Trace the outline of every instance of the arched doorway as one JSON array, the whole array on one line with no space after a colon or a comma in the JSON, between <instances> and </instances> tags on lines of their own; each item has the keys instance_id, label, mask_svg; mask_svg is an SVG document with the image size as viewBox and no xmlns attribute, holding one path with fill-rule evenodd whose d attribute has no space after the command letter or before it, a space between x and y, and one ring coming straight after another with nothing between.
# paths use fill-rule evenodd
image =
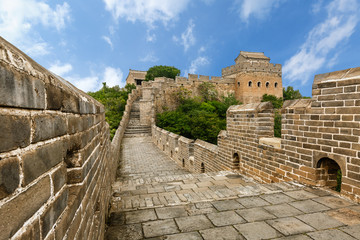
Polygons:
<instances>
[{"instance_id":1,"label":"arched doorway","mask_svg":"<svg viewBox=\"0 0 360 240\"><path fill-rule=\"evenodd\" d=\"M238 153L234 153L233 158L232 166L232 170L239 170L240 168L239 163L240 165L240 161Z\"/></svg>"},{"instance_id":2,"label":"arched doorway","mask_svg":"<svg viewBox=\"0 0 360 240\"><path fill-rule=\"evenodd\" d=\"M205 173L205 168L204 163L201 163L201 173Z\"/></svg>"},{"instance_id":3,"label":"arched doorway","mask_svg":"<svg viewBox=\"0 0 360 240\"><path fill-rule=\"evenodd\" d=\"M318 178L321 186L325 186L339 192L341 191L341 186L342 172L340 167L336 161L330 158L326 157L324 157L319 160L316 167L317 167L319 171L320 169Z\"/></svg>"}]
</instances>

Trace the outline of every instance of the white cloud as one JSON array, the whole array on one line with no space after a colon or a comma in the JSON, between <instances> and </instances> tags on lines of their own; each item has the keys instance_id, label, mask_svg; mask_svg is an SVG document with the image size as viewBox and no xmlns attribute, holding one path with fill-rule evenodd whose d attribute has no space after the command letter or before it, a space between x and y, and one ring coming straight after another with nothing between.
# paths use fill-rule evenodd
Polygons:
<instances>
[{"instance_id":1,"label":"white cloud","mask_svg":"<svg viewBox=\"0 0 360 240\"><path fill-rule=\"evenodd\" d=\"M326 65L328 59L331 59L329 67L336 62L337 53L341 50L341 44L345 42L354 32L358 22L359 7L356 0L335 0L326 6L327 14L327 18L321 23L315 26L309 33L306 40L295 55L285 62L283 69L284 78L289 80L291 82L296 81L300 81L304 84L322 67Z\"/></svg>"},{"instance_id":2,"label":"white cloud","mask_svg":"<svg viewBox=\"0 0 360 240\"><path fill-rule=\"evenodd\" d=\"M62 64L58 61L57 62L51 65L49 69L52 72L60 76L63 76L68 73L72 70L72 65L68 63Z\"/></svg>"},{"instance_id":3,"label":"white cloud","mask_svg":"<svg viewBox=\"0 0 360 240\"><path fill-rule=\"evenodd\" d=\"M155 42L156 40L156 35L155 34L150 32L150 28L149 30L148 28L146 36L146 41L149 42Z\"/></svg>"},{"instance_id":4,"label":"white cloud","mask_svg":"<svg viewBox=\"0 0 360 240\"><path fill-rule=\"evenodd\" d=\"M78 88L85 92L92 91L97 91L102 87L102 83L105 82L107 86L112 87L116 85L120 87L125 87L125 81L123 76L123 72L118 68L109 67L109 66L105 67L103 71L100 71L100 73L96 73L96 71L91 71L90 76L82 77L78 75L74 74L68 74L73 68L71 64L67 63L63 64L57 62L48 69L51 71L62 77L73 84Z\"/></svg>"},{"instance_id":5,"label":"white cloud","mask_svg":"<svg viewBox=\"0 0 360 240\"><path fill-rule=\"evenodd\" d=\"M235 0L235 6L241 18L244 22L248 22L250 17L253 16L259 19L263 19L267 17L272 9L278 7L281 0Z\"/></svg>"},{"instance_id":6,"label":"white cloud","mask_svg":"<svg viewBox=\"0 0 360 240\"><path fill-rule=\"evenodd\" d=\"M128 21L134 22L139 21L145 23L149 26L153 26L157 22L161 22L166 25L168 22L177 18L179 14L185 10L190 0L103 0L105 4L105 9L110 12L115 20L122 18Z\"/></svg>"},{"instance_id":7,"label":"white cloud","mask_svg":"<svg viewBox=\"0 0 360 240\"><path fill-rule=\"evenodd\" d=\"M93 76L87 77L82 78L78 76L68 76L70 77L66 77L65 79L73 84L78 88L84 91L84 92L93 91L97 91L100 87L99 79L97 76Z\"/></svg>"},{"instance_id":8,"label":"white cloud","mask_svg":"<svg viewBox=\"0 0 360 240\"><path fill-rule=\"evenodd\" d=\"M320 11L322 7L323 0L317 0L312 6L312 13L316 14L316 13L320 12Z\"/></svg>"},{"instance_id":9,"label":"white cloud","mask_svg":"<svg viewBox=\"0 0 360 240\"><path fill-rule=\"evenodd\" d=\"M12 43L23 49L25 51L34 55L43 55L48 53L48 44L42 40L39 34L33 26L40 25L50 28L54 28L59 31L64 28L66 24L70 19L70 6L65 2L61 5L58 3L54 9L49 6L44 0L0 0L0 32L3 37ZM37 49L39 50L38 52L34 51Z\"/></svg>"},{"instance_id":10,"label":"white cloud","mask_svg":"<svg viewBox=\"0 0 360 240\"><path fill-rule=\"evenodd\" d=\"M155 56L153 52L149 53L148 54L139 60L142 62L157 62L159 59Z\"/></svg>"},{"instance_id":11,"label":"white cloud","mask_svg":"<svg viewBox=\"0 0 360 240\"><path fill-rule=\"evenodd\" d=\"M108 36L102 36L102 39L110 45L111 49L113 49L113 44L111 40Z\"/></svg>"},{"instance_id":12,"label":"white cloud","mask_svg":"<svg viewBox=\"0 0 360 240\"><path fill-rule=\"evenodd\" d=\"M45 42L35 42L31 45L30 45L26 48L26 52L28 55L35 56L41 56L46 55L50 52L50 48L48 44Z\"/></svg>"},{"instance_id":13,"label":"white cloud","mask_svg":"<svg viewBox=\"0 0 360 240\"><path fill-rule=\"evenodd\" d=\"M104 72L103 81L104 82L106 82L107 86L114 87L112 86L118 85L121 87L125 86L125 82L123 78L123 72L118 68L106 67Z\"/></svg>"},{"instance_id":14,"label":"white cloud","mask_svg":"<svg viewBox=\"0 0 360 240\"><path fill-rule=\"evenodd\" d=\"M196 40L195 36L194 38L193 30L195 26L195 25L192 20L190 20L187 28L181 35L181 39L180 44L184 46L184 51L186 52L189 48L195 44Z\"/></svg>"},{"instance_id":15,"label":"white cloud","mask_svg":"<svg viewBox=\"0 0 360 240\"><path fill-rule=\"evenodd\" d=\"M192 61L188 70L185 70L185 77L188 73L192 74L196 74L197 72L200 67L208 65L210 62L208 58L203 56L200 56L198 57Z\"/></svg>"}]
</instances>

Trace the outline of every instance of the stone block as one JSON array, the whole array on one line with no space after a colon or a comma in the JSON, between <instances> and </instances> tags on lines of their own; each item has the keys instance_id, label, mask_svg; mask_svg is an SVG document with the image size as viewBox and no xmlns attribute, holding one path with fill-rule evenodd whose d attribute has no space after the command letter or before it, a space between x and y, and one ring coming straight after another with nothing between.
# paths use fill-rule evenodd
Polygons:
<instances>
[{"instance_id":1,"label":"stone block","mask_svg":"<svg viewBox=\"0 0 360 240\"><path fill-rule=\"evenodd\" d=\"M163 219L179 217L183 217L187 216L187 214L185 208L182 206L175 206L175 207L157 208L155 209L157 214L158 215L159 219Z\"/></svg>"},{"instance_id":2,"label":"stone block","mask_svg":"<svg viewBox=\"0 0 360 240\"><path fill-rule=\"evenodd\" d=\"M55 194L61 189L66 182L67 173L66 170L66 166L64 165L62 165L59 169L52 174L51 178L52 178L54 193Z\"/></svg>"},{"instance_id":3,"label":"stone block","mask_svg":"<svg viewBox=\"0 0 360 240\"><path fill-rule=\"evenodd\" d=\"M32 143L36 143L36 142L53 138L66 134L67 130L66 121L65 117L59 115L55 115L43 114L41 115L36 115L32 118L33 128L34 133L33 131Z\"/></svg>"},{"instance_id":4,"label":"stone block","mask_svg":"<svg viewBox=\"0 0 360 240\"><path fill-rule=\"evenodd\" d=\"M329 210L329 208L323 205L311 200L304 200L300 201L297 201L289 204L294 207L305 213L310 213L319 212L327 210ZM298 199L302 199L304 198L300 198Z\"/></svg>"},{"instance_id":5,"label":"stone block","mask_svg":"<svg viewBox=\"0 0 360 240\"><path fill-rule=\"evenodd\" d=\"M44 203L49 199L50 195L50 179L47 175L46 177L40 180L24 192L20 193L20 194L10 201L5 203L0 206L0 216L1 236L5 239L10 239L24 223L26 221L36 212L37 212Z\"/></svg>"},{"instance_id":6,"label":"stone block","mask_svg":"<svg viewBox=\"0 0 360 240\"><path fill-rule=\"evenodd\" d=\"M286 217L298 215L303 213L297 209L293 207L288 204L280 204L278 205L273 205L264 207L264 209L268 211L270 213L278 217Z\"/></svg>"},{"instance_id":7,"label":"stone block","mask_svg":"<svg viewBox=\"0 0 360 240\"><path fill-rule=\"evenodd\" d=\"M240 203L235 200L227 200L223 201L217 201L212 203L215 208L219 211L233 210L240 209L244 208Z\"/></svg>"},{"instance_id":8,"label":"stone block","mask_svg":"<svg viewBox=\"0 0 360 240\"><path fill-rule=\"evenodd\" d=\"M175 220L181 231L184 232L196 231L205 229L213 227L213 226L209 220L203 215L194 215L196 216L183 217L179 218L175 218Z\"/></svg>"},{"instance_id":9,"label":"stone block","mask_svg":"<svg viewBox=\"0 0 360 240\"><path fill-rule=\"evenodd\" d=\"M40 227L39 220L37 217L33 222L29 224L25 227L24 228L22 233L15 238L15 239L22 240L29 240L29 239L33 240L37 239L41 239L40 236Z\"/></svg>"},{"instance_id":10,"label":"stone block","mask_svg":"<svg viewBox=\"0 0 360 240\"><path fill-rule=\"evenodd\" d=\"M256 222L252 223L240 224L233 226L247 239L268 239L272 238L281 237L282 235L266 223L264 222Z\"/></svg>"},{"instance_id":11,"label":"stone block","mask_svg":"<svg viewBox=\"0 0 360 240\"><path fill-rule=\"evenodd\" d=\"M322 230L326 229L339 227L345 225L341 222L336 220L337 219L332 218L328 215L324 213L310 213L312 214L307 214L299 216L297 216L297 218L314 228L318 230Z\"/></svg>"},{"instance_id":12,"label":"stone block","mask_svg":"<svg viewBox=\"0 0 360 240\"><path fill-rule=\"evenodd\" d=\"M201 230L200 232L203 238L203 239L208 240L229 239L233 239L240 240L244 239L232 226L228 226L226 227L213 228L211 229Z\"/></svg>"},{"instance_id":13,"label":"stone block","mask_svg":"<svg viewBox=\"0 0 360 240\"><path fill-rule=\"evenodd\" d=\"M262 208L249 208L251 209L247 209L237 210L236 212L249 222L261 221L271 219L277 218Z\"/></svg>"},{"instance_id":14,"label":"stone block","mask_svg":"<svg viewBox=\"0 0 360 240\"><path fill-rule=\"evenodd\" d=\"M290 202L295 200L294 199L282 193L276 193L274 194L268 194L260 196L262 198L268 202L272 203L273 204L278 204Z\"/></svg>"},{"instance_id":15,"label":"stone block","mask_svg":"<svg viewBox=\"0 0 360 240\"><path fill-rule=\"evenodd\" d=\"M10 157L12 158L0 159L0 199L2 199L13 193L17 188L19 186L20 176L20 172L19 167L20 169L18 158L14 157Z\"/></svg>"},{"instance_id":16,"label":"stone block","mask_svg":"<svg viewBox=\"0 0 360 240\"><path fill-rule=\"evenodd\" d=\"M31 127L30 118L26 116L2 115L0 115L0 152L10 151L19 147L21 148L30 145L30 137Z\"/></svg>"},{"instance_id":17,"label":"stone block","mask_svg":"<svg viewBox=\"0 0 360 240\"><path fill-rule=\"evenodd\" d=\"M28 75L26 77L24 74L13 71L3 66L3 64L0 64L0 105L3 106L23 108L36 109L45 109L45 90L44 83L40 80L34 78Z\"/></svg>"},{"instance_id":18,"label":"stone block","mask_svg":"<svg viewBox=\"0 0 360 240\"><path fill-rule=\"evenodd\" d=\"M129 212L126 213L126 224L128 224L144 222L157 219L155 212L153 209L147 209L145 210L141 210L137 211Z\"/></svg>"},{"instance_id":19,"label":"stone block","mask_svg":"<svg viewBox=\"0 0 360 240\"><path fill-rule=\"evenodd\" d=\"M64 145L62 141L58 141L38 147L37 149L31 150L27 152L22 156L23 160L23 170L24 174L23 185L26 185L62 161L64 157Z\"/></svg>"},{"instance_id":20,"label":"stone block","mask_svg":"<svg viewBox=\"0 0 360 240\"><path fill-rule=\"evenodd\" d=\"M80 113L79 106L79 100L77 96L76 96L72 93L67 91L63 91L62 106L61 110L64 112L79 113Z\"/></svg>"},{"instance_id":21,"label":"stone block","mask_svg":"<svg viewBox=\"0 0 360 240\"><path fill-rule=\"evenodd\" d=\"M179 233L179 231L173 219L169 219L165 220L161 220L148 222L143 224L143 227L144 235L146 238L159 236L170 234Z\"/></svg>"},{"instance_id":22,"label":"stone block","mask_svg":"<svg viewBox=\"0 0 360 240\"><path fill-rule=\"evenodd\" d=\"M356 239L343 232L337 229L332 229L330 230L326 230L314 232L308 233L308 234L311 238L315 240L329 239L333 239L350 240L354 240Z\"/></svg>"},{"instance_id":23,"label":"stone block","mask_svg":"<svg viewBox=\"0 0 360 240\"><path fill-rule=\"evenodd\" d=\"M106 232L105 239L111 240L114 239L122 239L127 240L125 239L138 240L143 239L142 229L141 224L131 224L133 225L129 225L113 226L109 227Z\"/></svg>"},{"instance_id":24,"label":"stone block","mask_svg":"<svg viewBox=\"0 0 360 240\"><path fill-rule=\"evenodd\" d=\"M359 225L355 225L353 226L348 226L340 228L343 231L356 238L356 239L360 239L360 230Z\"/></svg>"},{"instance_id":25,"label":"stone block","mask_svg":"<svg viewBox=\"0 0 360 240\"><path fill-rule=\"evenodd\" d=\"M50 203L50 205L43 215L41 217L41 226L42 236L45 237L53 226L57 220L58 218L64 210L67 204L68 196L68 191L66 188L61 194L53 203Z\"/></svg>"},{"instance_id":26,"label":"stone block","mask_svg":"<svg viewBox=\"0 0 360 240\"><path fill-rule=\"evenodd\" d=\"M47 101L47 109L54 110L60 110L62 106L62 102L63 98L62 97L63 93L62 92L63 90L56 86L51 84L46 84L45 89L46 89Z\"/></svg>"},{"instance_id":27,"label":"stone block","mask_svg":"<svg viewBox=\"0 0 360 240\"><path fill-rule=\"evenodd\" d=\"M249 197L245 198L240 198L236 200L239 202L247 208L260 207L269 205L271 204L259 197Z\"/></svg>"},{"instance_id":28,"label":"stone block","mask_svg":"<svg viewBox=\"0 0 360 240\"><path fill-rule=\"evenodd\" d=\"M207 214L208 217L212 223L216 226L222 226L238 224L246 222L245 220L233 211L224 211L226 212L212 213Z\"/></svg>"},{"instance_id":29,"label":"stone block","mask_svg":"<svg viewBox=\"0 0 360 240\"><path fill-rule=\"evenodd\" d=\"M287 218L281 218L272 220L268 220L267 223L277 230L283 234L287 236L289 235L300 234L312 231L316 230L315 229L308 225L293 217L289 217Z\"/></svg>"}]
</instances>

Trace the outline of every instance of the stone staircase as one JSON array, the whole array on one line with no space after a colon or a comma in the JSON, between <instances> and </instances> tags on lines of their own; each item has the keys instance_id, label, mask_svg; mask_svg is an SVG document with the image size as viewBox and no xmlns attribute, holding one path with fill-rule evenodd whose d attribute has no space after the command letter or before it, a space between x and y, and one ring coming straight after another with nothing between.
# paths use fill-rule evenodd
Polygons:
<instances>
[{"instance_id":1,"label":"stone staircase","mask_svg":"<svg viewBox=\"0 0 360 240\"><path fill-rule=\"evenodd\" d=\"M125 131L124 136L125 137L134 137L147 136L151 136L151 127L147 125L142 125L140 122L140 112L139 99L133 103L132 108L130 114L130 120L128 125Z\"/></svg>"}]
</instances>

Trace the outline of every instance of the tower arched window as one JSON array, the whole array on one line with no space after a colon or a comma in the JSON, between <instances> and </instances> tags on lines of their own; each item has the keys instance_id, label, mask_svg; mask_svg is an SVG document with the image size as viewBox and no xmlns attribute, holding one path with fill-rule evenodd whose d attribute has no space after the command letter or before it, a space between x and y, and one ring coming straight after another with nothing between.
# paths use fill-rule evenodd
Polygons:
<instances>
[{"instance_id":1,"label":"tower arched window","mask_svg":"<svg viewBox=\"0 0 360 240\"><path fill-rule=\"evenodd\" d=\"M261 87L261 82L257 82L257 87Z\"/></svg>"},{"instance_id":2,"label":"tower arched window","mask_svg":"<svg viewBox=\"0 0 360 240\"><path fill-rule=\"evenodd\" d=\"M252 87L252 81L249 81L248 84L249 87Z\"/></svg>"},{"instance_id":3,"label":"tower arched window","mask_svg":"<svg viewBox=\"0 0 360 240\"><path fill-rule=\"evenodd\" d=\"M278 87L278 83L276 82L275 81L274 87L277 88Z\"/></svg>"},{"instance_id":4,"label":"tower arched window","mask_svg":"<svg viewBox=\"0 0 360 240\"><path fill-rule=\"evenodd\" d=\"M266 88L269 88L270 84L269 82L266 82Z\"/></svg>"}]
</instances>

